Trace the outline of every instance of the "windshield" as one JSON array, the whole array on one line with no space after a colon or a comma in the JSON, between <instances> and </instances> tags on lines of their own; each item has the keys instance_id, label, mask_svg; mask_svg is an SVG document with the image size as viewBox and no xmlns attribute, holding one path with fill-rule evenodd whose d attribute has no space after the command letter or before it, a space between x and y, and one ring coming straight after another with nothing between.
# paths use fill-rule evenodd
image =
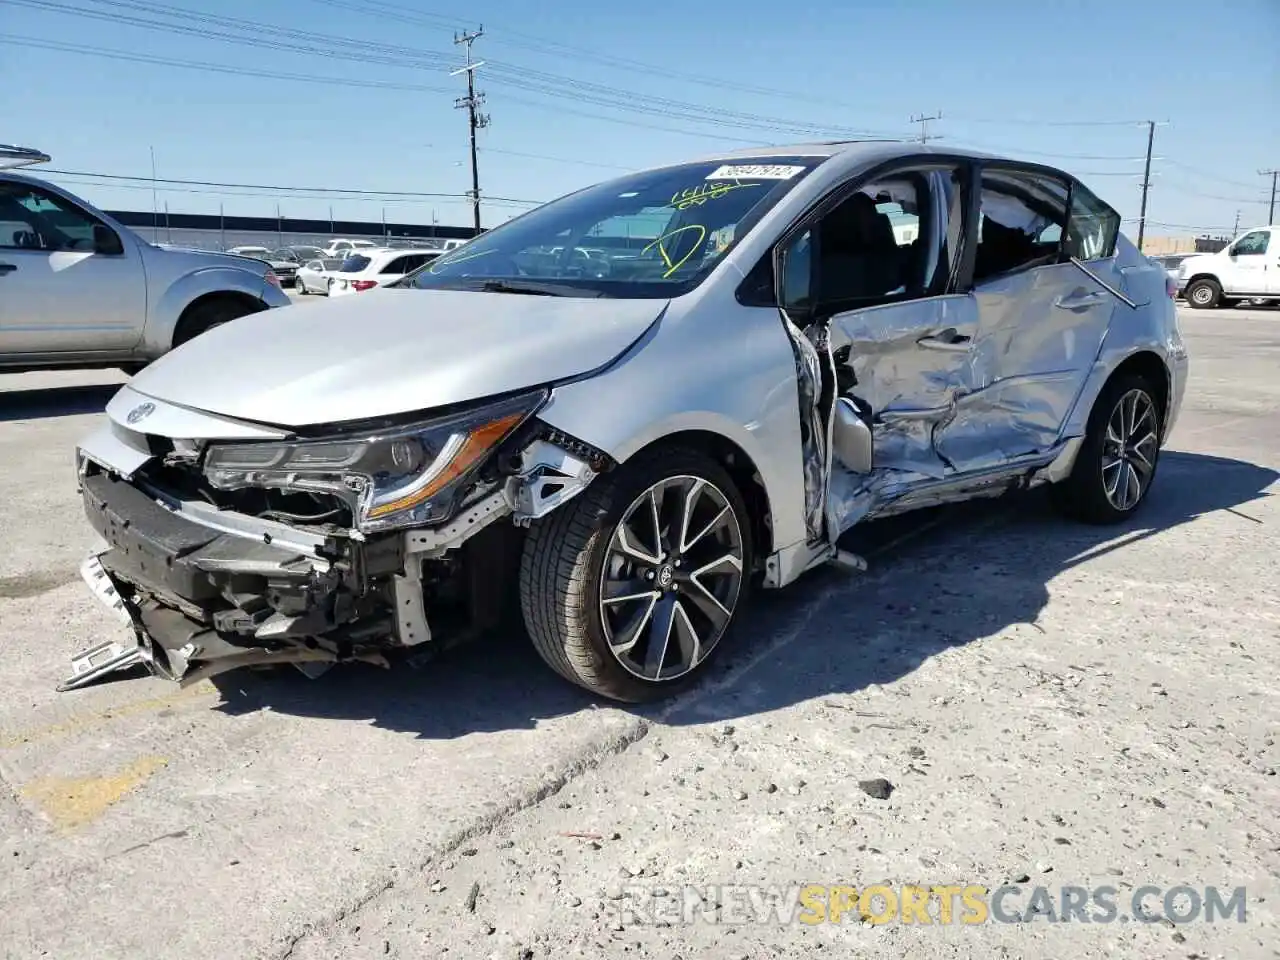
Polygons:
<instances>
[{"instance_id":1,"label":"windshield","mask_svg":"<svg viewBox=\"0 0 1280 960\"><path fill-rule=\"evenodd\" d=\"M399 285L425 289L488 289L502 292L642 298L668 298L688 292L701 282L725 253L753 227L760 217L824 158L820 157L775 157L740 163L704 162L652 170L609 181L546 204L443 255Z\"/></svg>"},{"instance_id":2,"label":"windshield","mask_svg":"<svg viewBox=\"0 0 1280 960\"><path fill-rule=\"evenodd\" d=\"M369 257L361 255L350 255L341 264L339 268L340 272L352 273L361 271L368 267L372 260Z\"/></svg>"}]
</instances>

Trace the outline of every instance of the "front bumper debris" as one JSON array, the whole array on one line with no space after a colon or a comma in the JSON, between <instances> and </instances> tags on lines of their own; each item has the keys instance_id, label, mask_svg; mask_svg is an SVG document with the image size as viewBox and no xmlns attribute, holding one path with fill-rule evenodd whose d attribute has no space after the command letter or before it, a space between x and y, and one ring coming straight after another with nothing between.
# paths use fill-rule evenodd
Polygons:
<instances>
[{"instance_id":1,"label":"front bumper debris","mask_svg":"<svg viewBox=\"0 0 1280 960\"><path fill-rule=\"evenodd\" d=\"M386 661L361 640L393 633L388 604L371 583L402 565L395 549L366 550L363 544L333 540L310 552L296 543L278 543L268 532L253 536L246 517L216 516L198 522L164 505L135 486L99 472L81 478L85 515L109 547L86 560L80 572L94 594L134 634L134 644L112 640L83 651L73 659L72 673L59 689L75 689L109 673L138 664L183 685L240 666L280 663L330 663L345 660Z\"/></svg>"},{"instance_id":2,"label":"front bumper debris","mask_svg":"<svg viewBox=\"0 0 1280 960\"><path fill-rule=\"evenodd\" d=\"M387 666L390 653L411 651L410 663L423 663L452 646L519 622L518 587L524 528L581 491L608 462L572 438L545 431L520 439L522 453L510 472L484 478L447 523L370 535L331 523L288 523L236 508L188 486L151 452L114 444L103 455L82 447L78 463L84 511L106 546L84 562L81 574L94 594L132 635L131 639L101 643L76 655L62 690L77 689L115 671L138 665L182 685L243 666L291 663L312 677L338 662L361 661ZM128 473L99 464L125 461Z\"/></svg>"}]
</instances>

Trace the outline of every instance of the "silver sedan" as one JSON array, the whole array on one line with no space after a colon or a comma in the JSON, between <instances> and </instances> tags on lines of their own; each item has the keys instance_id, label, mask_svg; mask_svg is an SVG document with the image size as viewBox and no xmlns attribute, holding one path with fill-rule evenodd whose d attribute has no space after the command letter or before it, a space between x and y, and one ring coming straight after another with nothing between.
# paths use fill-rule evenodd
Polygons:
<instances>
[{"instance_id":1,"label":"silver sedan","mask_svg":"<svg viewBox=\"0 0 1280 960\"><path fill-rule=\"evenodd\" d=\"M336 662L439 649L520 620L543 658L560 675L602 696L632 702L672 694L703 673L741 620L752 588L780 589L819 565L864 566L836 545L841 533L875 517L1047 483L1063 511L1090 523L1124 522L1145 502L1186 385L1187 358L1163 271L1119 233L1120 216L1068 173L1038 164L911 144L859 143L768 148L650 169L578 191L506 223L381 290L215 329L149 367L111 401L106 424L78 452L86 514L106 543L85 563L85 578L135 636L78 657L69 686L138 659L182 683L245 664L292 663L314 675Z\"/></svg>"}]
</instances>

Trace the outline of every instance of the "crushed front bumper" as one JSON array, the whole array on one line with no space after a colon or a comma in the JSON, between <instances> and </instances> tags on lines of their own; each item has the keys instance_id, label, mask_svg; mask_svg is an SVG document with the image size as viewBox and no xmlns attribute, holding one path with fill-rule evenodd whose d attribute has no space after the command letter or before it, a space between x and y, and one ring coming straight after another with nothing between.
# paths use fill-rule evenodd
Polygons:
<instances>
[{"instance_id":1,"label":"crushed front bumper","mask_svg":"<svg viewBox=\"0 0 1280 960\"><path fill-rule=\"evenodd\" d=\"M187 516L128 482L98 471L81 478L85 515L108 547L87 559L80 573L99 600L132 629L135 644L109 642L85 651L73 660L73 672L60 689L82 686L105 674L140 662L158 674L184 684L240 666L277 663L326 663L356 659L383 663L370 641L395 636L391 589L379 590L380 580L390 586L403 563L393 537L368 550L365 544L333 538L293 536L283 542L271 535L279 525L214 511Z\"/></svg>"}]
</instances>

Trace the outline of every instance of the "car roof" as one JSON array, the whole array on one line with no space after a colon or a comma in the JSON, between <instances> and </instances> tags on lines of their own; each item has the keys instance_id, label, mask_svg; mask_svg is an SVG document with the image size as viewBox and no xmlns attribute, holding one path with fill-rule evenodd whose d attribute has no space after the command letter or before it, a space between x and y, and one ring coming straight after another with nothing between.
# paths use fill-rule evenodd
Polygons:
<instances>
[{"instance_id":1,"label":"car roof","mask_svg":"<svg viewBox=\"0 0 1280 960\"><path fill-rule=\"evenodd\" d=\"M691 162L704 162L712 160L746 160L771 157L790 156L834 157L841 156L850 160L885 160L900 156L916 156L924 154L969 157L976 159L1003 159L1014 161L1015 157L1006 157L967 148L937 147L910 140L889 140L885 139L812 142L751 147L708 155Z\"/></svg>"}]
</instances>

